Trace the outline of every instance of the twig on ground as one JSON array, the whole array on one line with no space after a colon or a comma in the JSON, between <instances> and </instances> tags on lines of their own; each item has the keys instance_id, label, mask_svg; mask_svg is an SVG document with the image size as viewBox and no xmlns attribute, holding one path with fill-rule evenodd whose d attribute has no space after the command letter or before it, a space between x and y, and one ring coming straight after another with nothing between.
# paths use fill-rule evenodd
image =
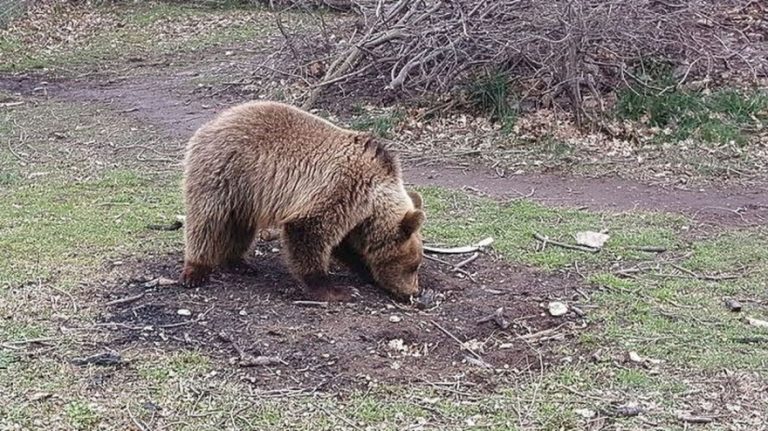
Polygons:
<instances>
[{"instance_id":1,"label":"twig on ground","mask_svg":"<svg viewBox=\"0 0 768 431\"><path fill-rule=\"evenodd\" d=\"M426 244L423 248L424 250L431 253L444 254L462 254L476 252L490 245L494 242L493 238L489 237L480 241L476 244L472 246L467 246L451 248L445 248L426 246Z\"/></svg>"},{"instance_id":2,"label":"twig on ground","mask_svg":"<svg viewBox=\"0 0 768 431\"><path fill-rule=\"evenodd\" d=\"M524 194L516 190L515 191L519 196L507 199L506 203L511 203L517 201L532 198L535 193L535 188L531 188L531 190L528 194Z\"/></svg>"},{"instance_id":3,"label":"twig on ground","mask_svg":"<svg viewBox=\"0 0 768 431\"><path fill-rule=\"evenodd\" d=\"M678 414L677 417L680 421L688 423L701 424L707 424L713 422L714 418L710 417L698 416L689 415L685 414Z\"/></svg>"},{"instance_id":4,"label":"twig on ground","mask_svg":"<svg viewBox=\"0 0 768 431\"><path fill-rule=\"evenodd\" d=\"M508 329L511 323L505 319L503 315L504 307L500 307L492 314L477 320L478 325L479 324L487 322L492 321L500 328L504 330Z\"/></svg>"},{"instance_id":5,"label":"twig on ground","mask_svg":"<svg viewBox=\"0 0 768 431\"><path fill-rule=\"evenodd\" d=\"M667 248L662 246L637 246L635 247L631 247L631 249L639 251L657 253L663 253L667 251Z\"/></svg>"},{"instance_id":6,"label":"twig on ground","mask_svg":"<svg viewBox=\"0 0 768 431\"><path fill-rule=\"evenodd\" d=\"M132 421L140 431L150 431L149 427L142 421L134 416L134 415L131 410L129 405L126 405L126 409L130 418Z\"/></svg>"},{"instance_id":7,"label":"twig on ground","mask_svg":"<svg viewBox=\"0 0 768 431\"><path fill-rule=\"evenodd\" d=\"M478 353L471 349L470 349L458 338L436 322L434 321L429 321L442 332L449 337L459 344L460 348L467 351L479 361L484 364L490 366Z\"/></svg>"},{"instance_id":8,"label":"twig on ground","mask_svg":"<svg viewBox=\"0 0 768 431\"><path fill-rule=\"evenodd\" d=\"M600 249L579 245L574 245L552 240L547 237L537 233L534 233L534 238L542 242L543 245L542 250L547 244L551 244L562 248L593 253L596 253L600 251Z\"/></svg>"},{"instance_id":9,"label":"twig on ground","mask_svg":"<svg viewBox=\"0 0 768 431\"><path fill-rule=\"evenodd\" d=\"M10 102L0 103L0 108L4 108L17 106L21 105L25 103L24 101L18 101L16 102Z\"/></svg>"},{"instance_id":10,"label":"twig on ground","mask_svg":"<svg viewBox=\"0 0 768 431\"><path fill-rule=\"evenodd\" d=\"M565 324L564 322L556 327L547 329L533 333L522 335L515 337L518 339L530 341L535 340L545 340L550 338L556 334Z\"/></svg>"},{"instance_id":11,"label":"twig on ground","mask_svg":"<svg viewBox=\"0 0 768 431\"><path fill-rule=\"evenodd\" d=\"M50 286L52 290L53 290L62 294L68 297L72 305L73 311L73 313L77 313L78 311L77 301L71 293L65 291L54 286Z\"/></svg>"},{"instance_id":12,"label":"twig on ground","mask_svg":"<svg viewBox=\"0 0 768 431\"><path fill-rule=\"evenodd\" d=\"M458 263L454 266L453 271L457 271L475 260L480 256L480 252L475 252L472 256Z\"/></svg>"},{"instance_id":13,"label":"twig on ground","mask_svg":"<svg viewBox=\"0 0 768 431\"><path fill-rule=\"evenodd\" d=\"M470 280L475 281L474 276L466 270L460 268L456 268L454 264L439 258L425 254L424 258L443 264L447 266L452 267L453 272L457 272L467 276Z\"/></svg>"},{"instance_id":14,"label":"twig on ground","mask_svg":"<svg viewBox=\"0 0 768 431\"><path fill-rule=\"evenodd\" d=\"M329 306L329 302L325 301L318 301L302 300L293 301L294 306L295 305L312 306L324 307L324 308Z\"/></svg>"},{"instance_id":15,"label":"twig on ground","mask_svg":"<svg viewBox=\"0 0 768 431\"><path fill-rule=\"evenodd\" d=\"M676 264L669 264L674 268L689 275L694 278L702 280L711 281L721 281L726 280L737 279L741 277L738 275L713 275L699 274L680 266Z\"/></svg>"},{"instance_id":16,"label":"twig on ground","mask_svg":"<svg viewBox=\"0 0 768 431\"><path fill-rule=\"evenodd\" d=\"M56 340L58 338L50 337L41 337L37 338L25 339L24 340L8 341L1 344L5 347L8 346L15 346L40 343L41 344Z\"/></svg>"},{"instance_id":17,"label":"twig on ground","mask_svg":"<svg viewBox=\"0 0 768 431\"><path fill-rule=\"evenodd\" d=\"M243 350L235 340L224 331L220 331L218 335L221 339L230 343L239 355L239 365L243 367L276 365L279 364L287 365L286 362L277 357L271 356L254 356Z\"/></svg>"},{"instance_id":18,"label":"twig on ground","mask_svg":"<svg viewBox=\"0 0 768 431\"><path fill-rule=\"evenodd\" d=\"M150 224L146 227L151 230L166 231L173 231L181 229L183 225L182 221L177 220L172 223L168 225Z\"/></svg>"},{"instance_id":19,"label":"twig on ground","mask_svg":"<svg viewBox=\"0 0 768 431\"><path fill-rule=\"evenodd\" d=\"M15 152L15 151L12 146L10 139L7 142L7 147L10 153L18 159L19 161L27 163L26 162L26 161L22 156Z\"/></svg>"},{"instance_id":20,"label":"twig on ground","mask_svg":"<svg viewBox=\"0 0 768 431\"><path fill-rule=\"evenodd\" d=\"M108 306L112 306L117 305L124 304L136 301L144 297L145 296L145 292L141 292L141 293L113 300L108 302L103 305Z\"/></svg>"}]
</instances>

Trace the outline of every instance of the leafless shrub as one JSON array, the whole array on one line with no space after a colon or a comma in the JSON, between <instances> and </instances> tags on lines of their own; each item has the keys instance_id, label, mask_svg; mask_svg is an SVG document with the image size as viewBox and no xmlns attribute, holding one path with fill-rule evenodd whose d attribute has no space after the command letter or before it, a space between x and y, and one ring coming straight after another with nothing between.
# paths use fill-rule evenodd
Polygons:
<instances>
[{"instance_id":1,"label":"leafless shrub","mask_svg":"<svg viewBox=\"0 0 768 431\"><path fill-rule=\"evenodd\" d=\"M319 8L327 8L332 10L345 11L350 11L357 8L358 4L352 0L249 0L251 3L264 5L274 9L281 9L298 8L308 10Z\"/></svg>"},{"instance_id":2,"label":"leafless shrub","mask_svg":"<svg viewBox=\"0 0 768 431\"><path fill-rule=\"evenodd\" d=\"M565 102L573 109L578 119L587 114L585 100L599 109L606 93L626 84L653 86L646 78L644 67L650 60L671 64L679 86L687 80L728 75L752 79L768 75L768 7L756 0L548 0L401 0L397 1L359 0L356 4L360 19L350 37L335 46L338 56L324 63L324 73L312 85L304 104L305 108L312 106L323 91L333 86L365 81L367 86L408 95L454 91L483 69L505 73L519 91L519 101L535 101L537 105ZM306 64L318 58L300 58ZM671 88L655 88L665 92Z\"/></svg>"}]
</instances>

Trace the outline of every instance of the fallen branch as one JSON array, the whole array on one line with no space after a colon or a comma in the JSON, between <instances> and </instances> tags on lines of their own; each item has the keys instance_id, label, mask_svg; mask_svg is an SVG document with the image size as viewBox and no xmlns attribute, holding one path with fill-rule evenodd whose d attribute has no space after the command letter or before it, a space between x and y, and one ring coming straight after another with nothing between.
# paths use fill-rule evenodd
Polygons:
<instances>
[{"instance_id":1,"label":"fallen branch","mask_svg":"<svg viewBox=\"0 0 768 431\"><path fill-rule=\"evenodd\" d=\"M178 220L168 225L164 225L154 224L147 225L147 228L151 230L166 231L173 231L178 230L182 228L183 224L181 221Z\"/></svg>"},{"instance_id":2,"label":"fallen branch","mask_svg":"<svg viewBox=\"0 0 768 431\"><path fill-rule=\"evenodd\" d=\"M550 239L537 233L534 233L534 238L542 242L542 251L548 243L562 248L593 253L596 253L600 251L600 249L598 249L580 245L574 245L565 243Z\"/></svg>"},{"instance_id":3,"label":"fallen branch","mask_svg":"<svg viewBox=\"0 0 768 431\"><path fill-rule=\"evenodd\" d=\"M741 277L737 275L711 275L699 274L680 266L676 264L671 264L672 267L691 276L692 277L700 280L711 281L721 281L726 280L737 279Z\"/></svg>"},{"instance_id":4,"label":"fallen branch","mask_svg":"<svg viewBox=\"0 0 768 431\"><path fill-rule=\"evenodd\" d=\"M12 102L0 103L0 108L4 108L18 106L23 104L25 102L21 101L16 101L18 102Z\"/></svg>"},{"instance_id":5,"label":"fallen branch","mask_svg":"<svg viewBox=\"0 0 768 431\"><path fill-rule=\"evenodd\" d=\"M428 252L440 254L462 254L475 252L480 250L490 245L494 242L493 238L489 237L480 241L473 246L467 246L451 248L443 248L427 246L424 246L423 249Z\"/></svg>"},{"instance_id":6,"label":"fallen branch","mask_svg":"<svg viewBox=\"0 0 768 431\"><path fill-rule=\"evenodd\" d=\"M443 264L447 266L452 267L453 272L457 272L467 276L470 280L475 281L473 275L467 271L461 268L457 268L456 265L442 259L432 256L425 254L424 258Z\"/></svg>"},{"instance_id":7,"label":"fallen branch","mask_svg":"<svg viewBox=\"0 0 768 431\"><path fill-rule=\"evenodd\" d=\"M134 295L121 298L110 301L104 304L106 306L112 306L117 305L124 304L136 301L144 297L145 296L145 292L141 292L141 293Z\"/></svg>"},{"instance_id":8,"label":"fallen branch","mask_svg":"<svg viewBox=\"0 0 768 431\"><path fill-rule=\"evenodd\" d=\"M683 414L678 414L677 417L680 421L688 423L701 424L705 424L713 422L715 418L709 417L699 416L695 416Z\"/></svg>"},{"instance_id":9,"label":"fallen branch","mask_svg":"<svg viewBox=\"0 0 768 431\"><path fill-rule=\"evenodd\" d=\"M13 346L29 344L40 343L44 343L57 340L56 338L50 337L41 337L35 338L20 340L3 342L2 346Z\"/></svg>"},{"instance_id":10,"label":"fallen branch","mask_svg":"<svg viewBox=\"0 0 768 431\"><path fill-rule=\"evenodd\" d=\"M80 366L92 365L101 366L114 366L119 365L123 362L121 357L118 353L112 352L104 352L96 354L87 357L79 358L74 358L69 361L73 364Z\"/></svg>"},{"instance_id":11,"label":"fallen branch","mask_svg":"<svg viewBox=\"0 0 768 431\"><path fill-rule=\"evenodd\" d=\"M126 409L130 418L136 427L141 431L148 431L150 430L148 426L141 420L135 417L131 410L129 405L126 405Z\"/></svg>"},{"instance_id":12,"label":"fallen branch","mask_svg":"<svg viewBox=\"0 0 768 431\"><path fill-rule=\"evenodd\" d=\"M294 306L295 305L312 306L324 307L324 308L329 306L329 302L325 301L318 301L302 300L293 301Z\"/></svg>"},{"instance_id":13,"label":"fallen branch","mask_svg":"<svg viewBox=\"0 0 768 431\"><path fill-rule=\"evenodd\" d=\"M461 269L463 267L467 265L475 260L480 256L480 252L475 252L472 256L458 263L454 266L453 271L457 271Z\"/></svg>"},{"instance_id":14,"label":"fallen branch","mask_svg":"<svg viewBox=\"0 0 768 431\"><path fill-rule=\"evenodd\" d=\"M221 339L230 343L239 355L239 364L241 367L262 366L275 365L280 364L287 365L286 362L277 357L271 356L254 356L246 352L236 343L234 339L225 332L222 331L218 334Z\"/></svg>"},{"instance_id":15,"label":"fallen branch","mask_svg":"<svg viewBox=\"0 0 768 431\"><path fill-rule=\"evenodd\" d=\"M485 366L490 367L490 364L484 361L484 360L478 353L473 350L466 347L464 343L455 336L436 322L434 321L429 321L442 332L458 343L462 350L466 350L467 351Z\"/></svg>"},{"instance_id":16,"label":"fallen branch","mask_svg":"<svg viewBox=\"0 0 768 431\"><path fill-rule=\"evenodd\" d=\"M662 246L637 246L635 247L631 247L631 249L639 251L657 253L663 253L667 251L667 248Z\"/></svg>"},{"instance_id":17,"label":"fallen branch","mask_svg":"<svg viewBox=\"0 0 768 431\"><path fill-rule=\"evenodd\" d=\"M504 308L500 307L492 314L477 320L477 323L480 324L487 322L492 321L500 328L504 330L508 329L511 323L505 319L503 315Z\"/></svg>"}]
</instances>

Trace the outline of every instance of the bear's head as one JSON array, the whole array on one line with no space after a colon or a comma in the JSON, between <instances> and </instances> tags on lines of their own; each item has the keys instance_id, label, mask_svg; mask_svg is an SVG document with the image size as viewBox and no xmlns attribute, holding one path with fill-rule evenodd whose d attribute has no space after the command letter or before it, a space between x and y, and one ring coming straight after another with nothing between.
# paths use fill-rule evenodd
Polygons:
<instances>
[{"instance_id":1,"label":"bear's head","mask_svg":"<svg viewBox=\"0 0 768 431\"><path fill-rule=\"evenodd\" d=\"M418 280L418 274L423 258L423 249L421 229L426 217L422 207L422 199L418 193L409 190L408 194L412 201L414 208L405 212L395 225L394 232L388 232L384 240L379 242L370 253L368 260L370 274L378 285L393 295L402 299L418 295L420 291Z\"/></svg>"}]
</instances>

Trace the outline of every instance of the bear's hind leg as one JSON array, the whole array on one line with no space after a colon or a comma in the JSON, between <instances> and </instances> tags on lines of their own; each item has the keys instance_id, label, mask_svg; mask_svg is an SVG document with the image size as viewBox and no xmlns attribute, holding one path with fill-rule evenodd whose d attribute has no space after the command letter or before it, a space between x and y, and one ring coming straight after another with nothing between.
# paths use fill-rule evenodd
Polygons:
<instances>
[{"instance_id":1,"label":"bear's hind leg","mask_svg":"<svg viewBox=\"0 0 768 431\"><path fill-rule=\"evenodd\" d=\"M255 237L256 229L248 223L242 222L230 224L229 232L229 239L225 253L225 262L228 268L237 272L249 272L253 270L251 266L245 262L244 255L247 252Z\"/></svg>"},{"instance_id":2,"label":"bear's hind leg","mask_svg":"<svg viewBox=\"0 0 768 431\"><path fill-rule=\"evenodd\" d=\"M205 283L214 269L226 261L228 254L231 250L231 237L225 223L217 223L222 219L217 217L199 217L193 212L187 215L185 222L185 250L184 267L180 279L181 284L190 287L197 287Z\"/></svg>"}]
</instances>

